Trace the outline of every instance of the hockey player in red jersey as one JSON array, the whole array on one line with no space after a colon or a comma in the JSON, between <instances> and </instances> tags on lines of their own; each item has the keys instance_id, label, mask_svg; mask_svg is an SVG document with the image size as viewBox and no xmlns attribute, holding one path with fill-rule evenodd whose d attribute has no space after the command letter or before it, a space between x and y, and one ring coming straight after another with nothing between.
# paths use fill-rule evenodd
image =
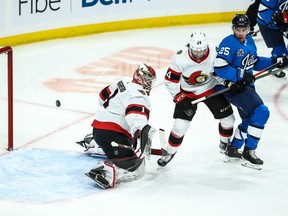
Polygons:
<instances>
[{"instance_id":1,"label":"hockey player in red jersey","mask_svg":"<svg viewBox=\"0 0 288 216\"><path fill-rule=\"evenodd\" d=\"M165 77L165 85L173 98L175 105L173 117L174 119L174 123L168 139L167 154L166 156L162 156L158 161L158 165L165 166L174 156L182 143L185 134L188 129L197 109L197 104L193 105L190 102L201 97L206 96L214 92L214 88L217 84L217 80L213 77L214 67L214 61L217 54L216 47L208 44L205 34L200 32L196 32L191 35L190 41L187 46L177 52L172 60ZM219 95L203 101L212 113L215 119L219 119L220 149L224 153L228 145L233 134L233 125L235 120L232 108L223 95Z\"/></svg>"},{"instance_id":2,"label":"hockey player in red jersey","mask_svg":"<svg viewBox=\"0 0 288 216\"><path fill-rule=\"evenodd\" d=\"M93 138L97 144L101 147L108 159L106 161L99 163L96 167L85 174L92 179L102 188L113 188L115 184L124 181L130 181L142 177L145 169L145 156L149 157L150 148L153 134L155 133L155 129L148 124L151 107L149 96L153 83L156 79L156 75L154 69L143 62L134 73L132 81L123 79L116 83L109 85L100 92L99 102L101 107L92 123L93 131Z\"/></svg>"}]
</instances>

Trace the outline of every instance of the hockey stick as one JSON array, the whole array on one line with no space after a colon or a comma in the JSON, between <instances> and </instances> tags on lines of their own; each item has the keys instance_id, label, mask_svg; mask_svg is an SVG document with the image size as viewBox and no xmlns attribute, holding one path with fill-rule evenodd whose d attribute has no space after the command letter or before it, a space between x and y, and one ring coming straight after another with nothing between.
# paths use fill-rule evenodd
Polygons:
<instances>
[{"instance_id":1,"label":"hockey stick","mask_svg":"<svg viewBox=\"0 0 288 216\"><path fill-rule=\"evenodd\" d=\"M135 149L134 147L125 145L124 144L120 144L113 141L112 140L111 145L114 147L118 147L126 149L129 149L134 151ZM161 149L159 149L151 148L151 155L157 155L161 156L162 154L162 153Z\"/></svg>"},{"instance_id":2,"label":"hockey stick","mask_svg":"<svg viewBox=\"0 0 288 216\"><path fill-rule=\"evenodd\" d=\"M268 23L267 23L259 28L259 29L251 34L252 37L257 36L258 33L269 25L273 23L275 21L272 20Z\"/></svg>"},{"instance_id":3,"label":"hockey stick","mask_svg":"<svg viewBox=\"0 0 288 216\"><path fill-rule=\"evenodd\" d=\"M268 67L260 71L254 75L255 79L257 80L265 77L268 76L275 74L283 70L288 68L288 66L283 67L272 71L272 67L273 68L280 64L278 63L274 63L276 64L271 65ZM230 90L229 86L228 88L225 88L219 91L215 92L211 94L192 101L191 104L196 104L200 102L202 102L212 97L228 92ZM266 74L263 74L264 73Z\"/></svg>"},{"instance_id":4,"label":"hockey stick","mask_svg":"<svg viewBox=\"0 0 288 216\"><path fill-rule=\"evenodd\" d=\"M167 145L165 135L165 130L160 128L159 131L159 136L161 148L162 156L168 155L167 154Z\"/></svg>"}]
</instances>

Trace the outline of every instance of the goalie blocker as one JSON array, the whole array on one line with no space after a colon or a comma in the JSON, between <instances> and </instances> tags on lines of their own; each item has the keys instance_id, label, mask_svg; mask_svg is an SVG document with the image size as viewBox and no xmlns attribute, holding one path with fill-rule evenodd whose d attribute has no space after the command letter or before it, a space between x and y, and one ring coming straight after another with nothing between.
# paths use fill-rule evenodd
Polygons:
<instances>
[{"instance_id":1,"label":"goalie blocker","mask_svg":"<svg viewBox=\"0 0 288 216\"><path fill-rule=\"evenodd\" d=\"M129 157L117 158L111 158L103 162L99 162L96 167L91 170L87 173L85 175L95 181L98 186L104 189L110 188L114 187L116 183L125 182L135 180L140 178L144 175L145 169L145 155L149 160L150 156L150 152L152 141L153 136L156 130L148 124L140 131L136 131L130 143L135 146L134 149L124 149L127 151L133 151L133 155ZM119 148L118 146L113 148Z\"/></svg>"}]
</instances>

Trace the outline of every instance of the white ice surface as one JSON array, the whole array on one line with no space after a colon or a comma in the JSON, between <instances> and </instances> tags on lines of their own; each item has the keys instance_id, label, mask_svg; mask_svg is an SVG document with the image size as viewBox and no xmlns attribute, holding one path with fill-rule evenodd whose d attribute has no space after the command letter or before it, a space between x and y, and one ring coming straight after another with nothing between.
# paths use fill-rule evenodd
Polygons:
<instances>
[{"instance_id":1,"label":"white ice surface","mask_svg":"<svg viewBox=\"0 0 288 216\"><path fill-rule=\"evenodd\" d=\"M223 162L223 156L219 152L218 123L203 104L199 104L198 110L181 147L171 163L165 169L157 170L156 162L158 158L155 156L147 163L145 176L141 179L133 182L122 184L111 190L102 191L91 186L89 193L76 195L60 200L53 198L53 187L49 183L52 179L51 172L46 172L50 165L60 172L54 178L61 178L62 166L68 166L64 163L57 164L57 153L38 159L36 154L43 154L38 150L60 152L61 161L70 160L70 153L81 153L82 149L74 143L91 131L90 125L97 108L97 91L108 83L116 81L120 76L85 75L76 72L78 68L86 66L93 67L91 62L100 61L124 49L142 46L162 48L170 50L164 60L159 58L159 62L166 63L155 66L158 74L157 84L151 93L152 109L150 123L156 128L165 128L167 137L173 123L172 114L174 109L171 97L162 84L164 74L168 66L171 53L177 50L187 43L192 31L204 31L210 42L218 45L222 38L231 33L230 24L214 24L212 25L198 25L129 31L109 33L69 39L50 41L15 47L14 52L15 145L19 150L9 153L0 150L0 165L1 169L12 173L11 177L1 174L0 189L10 182L22 180L25 185L30 178L23 178L23 172L31 172L31 176L42 173L41 183L31 182L32 186L23 188L18 192L23 193L22 201L9 200L2 196L0 200L0 215L5 216L98 215L161 215L165 216L184 215L214 216L239 215L269 216L271 215L284 216L288 215L288 162L287 158L288 152L287 136L288 128L287 101L288 97L287 80L270 77L257 81L257 90L272 113L264 131L256 153L264 160L263 170L259 171L242 167L239 163L229 164ZM45 82L53 80L55 85L63 85L61 78L78 80L85 79L93 80L87 88L83 88L83 92L58 92L45 86ZM88 164L78 174L78 167L68 178L67 186L63 185L63 193L71 189L71 185L84 176L83 186L94 184L83 173L93 168L94 162ZM268 57L270 53L259 34L255 40L258 46L258 53ZM26 192L39 195L39 200L34 202L25 197ZM145 62L158 62L146 55ZM58 108L54 105L58 98L63 105ZM28 149L35 155L19 154ZM40 164L27 163L32 157ZM159 147L157 134L154 140L154 146ZM236 112L237 125L240 121ZM45 197L49 202L41 202ZM75 191L79 190L75 183ZM9 156L9 162L4 158ZM17 168L23 171L17 173Z\"/></svg>"}]
</instances>

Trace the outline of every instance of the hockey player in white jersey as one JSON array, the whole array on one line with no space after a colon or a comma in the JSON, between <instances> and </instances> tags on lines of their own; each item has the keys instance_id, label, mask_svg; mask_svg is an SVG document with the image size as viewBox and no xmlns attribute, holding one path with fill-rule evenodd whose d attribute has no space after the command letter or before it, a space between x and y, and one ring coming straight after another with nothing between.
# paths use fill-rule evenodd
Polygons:
<instances>
[{"instance_id":1,"label":"hockey player in white jersey","mask_svg":"<svg viewBox=\"0 0 288 216\"><path fill-rule=\"evenodd\" d=\"M116 183L124 181L129 181L137 179L143 176L145 168L145 156L149 157L150 148L153 134L155 133L155 129L148 124L151 107L149 96L153 83L156 79L156 75L154 69L143 62L134 73L132 80L121 80L104 88L100 93L99 102L101 106L92 124L93 130L93 138L97 144L101 147L108 159L106 161L99 163L96 167L89 171L86 175L95 181L100 187L105 189L114 187Z\"/></svg>"},{"instance_id":2,"label":"hockey player in white jersey","mask_svg":"<svg viewBox=\"0 0 288 216\"><path fill-rule=\"evenodd\" d=\"M189 43L186 47L176 53L167 71L165 78L165 85L172 96L175 103L175 107L173 116L174 120L174 123L168 139L167 155L162 157L158 160L158 165L165 166L175 155L183 140L185 134L188 129L197 109L197 104L193 105L190 102L201 97L206 96L214 92L218 81L213 77L214 67L214 61L217 54L216 47L208 44L205 34L200 32L196 32L191 35ZM224 153L228 145L233 134L233 125L235 120L232 108L223 95L219 95L203 101L205 103L212 113L215 119L219 119L220 149Z\"/></svg>"}]
</instances>

